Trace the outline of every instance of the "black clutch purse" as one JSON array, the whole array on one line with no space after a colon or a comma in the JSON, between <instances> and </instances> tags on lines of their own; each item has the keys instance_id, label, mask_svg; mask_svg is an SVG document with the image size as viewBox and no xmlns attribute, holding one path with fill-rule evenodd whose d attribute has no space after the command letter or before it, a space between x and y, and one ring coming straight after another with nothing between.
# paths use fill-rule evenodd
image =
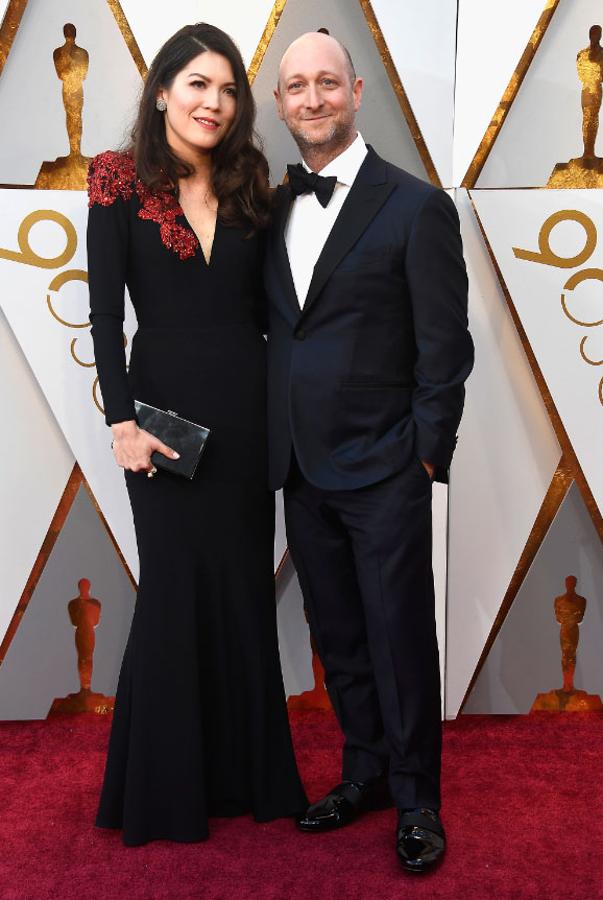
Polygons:
<instances>
[{"instance_id":1,"label":"black clutch purse","mask_svg":"<svg viewBox=\"0 0 603 900\"><path fill-rule=\"evenodd\" d=\"M154 465L174 474L181 475L189 479L193 478L210 432L207 428L182 418L170 410L164 411L139 401L134 400L138 425L180 454L180 459L171 459L156 451L152 453L151 460Z\"/></svg>"}]
</instances>

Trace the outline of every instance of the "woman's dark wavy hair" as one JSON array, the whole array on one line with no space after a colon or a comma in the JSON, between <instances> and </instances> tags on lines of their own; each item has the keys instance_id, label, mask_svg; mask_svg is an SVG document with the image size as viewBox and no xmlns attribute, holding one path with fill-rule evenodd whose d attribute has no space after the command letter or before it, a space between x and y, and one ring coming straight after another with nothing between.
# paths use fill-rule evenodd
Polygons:
<instances>
[{"instance_id":1,"label":"woman's dark wavy hair","mask_svg":"<svg viewBox=\"0 0 603 900\"><path fill-rule=\"evenodd\" d=\"M230 37L220 29L205 23L184 26L162 46L152 63L145 82L136 122L132 131L130 150L134 158L138 177L152 190L159 190L178 185L178 179L190 176L195 170L174 153L167 142L164 115L156 109L156 99L161 88L169 89L175 77L188 63L202 52L211 51L221 55L228 60L233 70L237 97L235 118L225 136L212 152L212 189L218 201L220 220L227 225L251 226L253 232L268 225L270 200L268 163L256 141L254 127L256 108L240 52Z\"/></svg>"}]
</instances>

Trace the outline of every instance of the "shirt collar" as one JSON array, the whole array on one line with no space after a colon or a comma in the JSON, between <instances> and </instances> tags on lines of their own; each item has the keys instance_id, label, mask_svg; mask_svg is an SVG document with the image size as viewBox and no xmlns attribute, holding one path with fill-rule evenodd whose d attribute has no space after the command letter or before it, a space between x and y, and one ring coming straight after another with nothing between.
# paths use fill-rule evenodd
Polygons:
<instances>
[{"instance_id":1,"label":"shirt collar","mask_svg":"<svg viewBox=\"0 0 603 900\"><path fill-rule=\"evenodd\" d=\"M322 176L327 177L335 175L338 183L350 186L352 185L365 158L368 152L367 147L359 131L350 146L325 166L319 173ZM311 171L304 161L301 162L307 170Z\"/></svg>"}]
</instances>

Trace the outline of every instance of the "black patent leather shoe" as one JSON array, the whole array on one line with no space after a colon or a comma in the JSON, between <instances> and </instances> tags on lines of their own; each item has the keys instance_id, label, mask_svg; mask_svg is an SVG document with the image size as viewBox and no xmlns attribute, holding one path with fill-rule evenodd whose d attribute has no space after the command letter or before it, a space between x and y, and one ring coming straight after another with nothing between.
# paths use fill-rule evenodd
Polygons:
<instances>
[{"instance_id":1,"label":"black patent leather shoe","mask_svg":"<svg viewBox=\"0 0 603 900\"><path fill-rule=\"evenodd\" d=\"M343 782L335 787L323 798L310 806L304 814L296 819L296 824L301 831L320 833L342 827L351 823L363 812L373 809L385 808L392 805L385 778L369 782Z\"/></svg>"},{"instance_id":2,"label":"black patent leather shoe","mask_svg":"<svg viewBox=\"0 0 603 900\"><path fill-rule=\"evenodd\" d=\"M401 864L406 871L416 873L423 873L433 869L441 861L445 851L446 842L444 830L437 811L425 808L407 810L400 810L396 838L396 851Z\"/></svg>"}]
</instances>

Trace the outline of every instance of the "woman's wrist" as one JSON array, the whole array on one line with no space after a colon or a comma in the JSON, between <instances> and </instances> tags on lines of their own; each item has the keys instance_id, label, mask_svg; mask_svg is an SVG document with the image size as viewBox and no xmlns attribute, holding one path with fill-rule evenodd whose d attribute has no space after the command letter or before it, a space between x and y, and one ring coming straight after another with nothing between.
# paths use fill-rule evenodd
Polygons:
<instances>
[{"instance_id":1,"label":"woman's wrist","mask_svg":"<svg viewBox=\"0 0 603 900\"><path fill-rule=\"evenodd\" d=\"M138 426L135 420L130 420L112 424L111 428L114 440L121 439L130 436L134 436L138 430Z\"/></svg>"}]
</instances>

